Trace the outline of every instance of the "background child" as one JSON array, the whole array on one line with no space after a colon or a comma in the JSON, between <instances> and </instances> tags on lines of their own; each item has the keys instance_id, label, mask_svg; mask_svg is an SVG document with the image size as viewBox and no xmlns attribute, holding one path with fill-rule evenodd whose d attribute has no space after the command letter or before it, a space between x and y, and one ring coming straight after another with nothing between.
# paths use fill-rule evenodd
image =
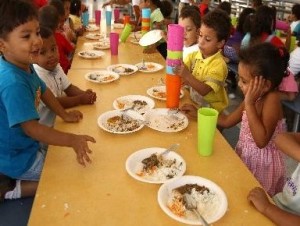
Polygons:
<instances>
[{"instance_id":1,"label":"background child","mask_svg":"<svg viewBox=\"0 0 300 226\"><path fill-rule=\"evenodd\" d=\"M57 11L58 15L57 16L59 19L59 23L58 23L54 32L55 37L59 53L59 62L65 73L67 74L68 70L70 69L73 55L75 48L74 44L69 41L66 37L64 33L65 12L64 9L63 3L59 0L51 0L49 4L55 7ZM55 20L55 18L50 18L40 17L40 24L42 25L46 23L52 23L50 22L45 22L46 19L46 21ZM45 9L41 8L40 10L42 13ZM54 16L54 13L50 15ZM48 9L47 7L46 10Z\"/></svg>"},{"instance_id":2,"label":"background child","mask_svg":"<svg viewBox=\"0 0 300 226\"><path fill-rule=\"evenodd\" d=\"M283 191L279 193L273 198L277 206L276 206L269 201L263 189L259 188L255 188L251 190L248 196L248 200L254 205L256 209L271 220L277 225L294 226L300 225L300 204L299 206L300 198L299 188L300 182L300 165L298 162L298 165L291 177L289 177L284 187ZM300 163L300 133L286 133L284 134L280 134L276 137L275 142L277 147L286 154L294 159Z\"/></svg>"},{"instance_id":3,"label":"background child","mask_svg":"<svg viewBox=\"0 0 300 226\"><path fill-rule=\"evenodd\" d=\"M184 60L184 64L180 67L174 67L174 73L180 75L184 84L191 87L190 91L191 99L197 104L201 106L209 105L220 112L226 108L228 104L228 100L226 91L224 85L228 71L227 66L222 56L221 50L229 36L231 25L230 19L224 11L217 9L208 13L202 18L198 43L199 47L199 51L189 54Z\"/></svg>"},{"instance_id":4,"label":"background child","mask_svg":"<svg viewBox=\"0 0 300 226\"><path fill-rule=\"evenodd\" d=\"M140 4L139 6L141 10L144 8L150 8L151 12L150 17L150 30L155 29L159 29L165 31L166 31L166 27L164 21L164 17L160 9L161 8L161 4L160 0L141 0ZM165 59L167 56L167 44L165 40L160 40L155 46L157 47L156 48ZM154 47L152 46L145 49L145 53L152 53Z\"/></svg>"},{"instance_id":5,"label":"background child","mask_svg":"<svg viewBox=\"0 0 300 226\"><path fill-rule=\"evenodd\" d=\"M183 55L183 59L185 59L188 54L193 52L195 51L199 51L198 42L199 33L201 21L200 13L198 7L194 6L192 6L186 5L188 6L183 7L179 16L179 19L178 24L184 27L184 42Z\"/></svg>"},{"instance_id":6,"label":"background child","mask_svg":"<svg viewBox=\"0 0 300 226\"><path fill-rule=\"evenodd\" d=\"M275 137L280 133L286 130L285 120L283 118L283 114L279 95L276 91L284 75L287 63L281 55L280 50L268 43L262 43L241 51L238 70L239 74L239 80L238 84L245 97L244 101L241 104L234 112L229 115L220 115L218 121L218 126L225 128L232 127L241 121L241 126L239 140L236 146L236 152L268 193L271 197L281 191L284 183L285 170L284 161L281 154L275 146L274 141Z\"/></svg>"},{"instance_id":7,"label":"background child","mask_svg":"<svg viewBox=\"0 0 300 226\"><path fill-rule=\"evenodd\" d=\"M78 34L82 35L84 28L81 19L82 9L82 5L81 0L71 0L70 10L70 14L69 16L72 21L73 25L74 25L74 29L77 33Z\"/></svg>"},{"instance_id":8,"label":"background child","mask_svg":"<svg viewBox=\"0 0 300 226\"><path fill-rule=\"evenodd\" d=\"M91 162L89 155L91 151L88 146L88 141L95 142L92 137L85 135L79 135L61 132L38 123L39 116L37 108L41 100L66 122L76 122L80 120L82 116L78 111L66 112L61 106L42 80L38 77L31 64L36 62L42 42L39 32L39 25L37 12L35 7L27 1L17 0L7 0L5 1L0 1L0 49L1 53L0 62L0 133L0 173L12 178L17 179L15 188L11 191L3 188L0 192L0 196L10 199L31 196L35 194L43 165L45 156L45 152L39 148L39 141L54 145L72 147L76 154L77 160L81 165L85 166L87 162Z\"/></svg>"},{"instance_id":9,"label":"background child","mask_svg":"<svg viewBox=\"0 0 300 226\"><path fill-rule=\"evenodd\" d=\"M89 104L93 104L96 100L96 93L91 90L84 91L77 87L71 84L58 62L59 57L58 54L56 42L53 33L50 29L45 27L40 27L40 34L43 40L43 45L40 51L39 55L37 59L37 64L33 65L35 70L40 78L45 82L47 86L52 92L57 99L64 108L68 108L80 105ZM39 108L40 123L48 126L53 127L56 116L54 112L45 105L42 101Z\"/></svg>"},{"instance_id":10,"label":"background child","mask_svg":"<svg viewBox=\"0 0 300 226\"><path fill-rule=\"evenodd\" d=\"M291 17L292 23L290 24L292 35L296 36L297 40L299 40L300 38L300 4L295 4L295 6L294 4L292 8Z\"/></svg>"},{"instance_id":11,"label":"background child","mask_svg":"<svg viewBox=\"0 0 300 226\"><path fill-rule=\"evenodd\" d=\"M70 12L70 8L71 0L60 0L63 2L65 14L65 21L63 27L65 37L72 43L75 44L77 40L77 35L74 29L74 26L71 19L69 18Z\"/></svg>"}]
</instances>

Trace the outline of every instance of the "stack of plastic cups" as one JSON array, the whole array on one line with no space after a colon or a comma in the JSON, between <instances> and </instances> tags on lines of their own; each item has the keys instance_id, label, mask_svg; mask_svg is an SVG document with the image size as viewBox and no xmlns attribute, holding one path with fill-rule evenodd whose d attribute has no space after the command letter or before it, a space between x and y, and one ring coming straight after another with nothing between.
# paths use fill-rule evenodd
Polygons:
<instances>
[{"instance_id":1,"label":"stack of plastic cups","mask_svg":"<svg viewBox=\"0 0 300 226\"><path fill-rule=\"evenodd\" d=\"M179 104L181 84L181 80L179 75L174 74L173 67L181 65L183 52L184 36L184 28L177 24L169 24L168 27L167 48L166 71L166 104L167 108L178 108Z\"/></svg>"},{"instance_id":2,"label":"stack of plastic cups","mask_svg":"<svg viewBox=\"0 0 300 226\"><path fill-rule=\"evenodd\" d=\"M142 11L142 28L141 26L142 35L143 35L149 31L150 29L150 16L151 12L150 8L143 8Z\"/></svg>"}]
</instances>

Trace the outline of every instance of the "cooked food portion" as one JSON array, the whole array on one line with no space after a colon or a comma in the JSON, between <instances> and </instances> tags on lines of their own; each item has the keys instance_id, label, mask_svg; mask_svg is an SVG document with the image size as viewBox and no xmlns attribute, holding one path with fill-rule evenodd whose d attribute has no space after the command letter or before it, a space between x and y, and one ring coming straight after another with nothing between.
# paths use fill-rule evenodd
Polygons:
<instances>
[{"instance_id":1,"label":"cooked food portion","mask_svg":"<svg viewBox=\"0 0 300 226\"><path fill-rule=\"evenodd\" d=\"M141 124L139 120L134 119L126 114L125 114L118 116L114 116L110 118L107 119L106 125L107 129L113 132L126 132L133 131L137 129L141 126Z\"/></svg>"},{"instance_id":2,"label":"cooked food portion","mask_svg":"<svg viewBox=\"0 0 300 226\"><path fill-rule=\"evenodd\" d=\"M117 73L130 73L134 71L133 69L126 67L122 66L118 66L114 68L113 71Z\"/></svg>"}]
</instances>

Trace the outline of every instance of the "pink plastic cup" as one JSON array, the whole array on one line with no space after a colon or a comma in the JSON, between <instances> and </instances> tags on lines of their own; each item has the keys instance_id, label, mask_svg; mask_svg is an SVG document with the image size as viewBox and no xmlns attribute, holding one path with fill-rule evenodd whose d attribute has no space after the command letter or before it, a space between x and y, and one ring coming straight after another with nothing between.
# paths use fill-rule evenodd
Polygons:
<instances>
[{"instance_id":1,"label":"pink plastic cup","mask_svg":"<svg viewBox=\"0 0 300 226\"><path fill-rule=\"evenodd\" d=\"M118 55L118 51L119 39L119 34L117 33L111 32L110 35L110 43L111 55Z\"/></svg>"},{"instance_id":2,"label":"pink plastic cup","mask_svg":"<svg viewBox=\"0 0 300 226\"><path fill-rule=\"evenodd\" d=\"M114 21L119 21L120 17L120 10L116 8L117 9L114 9L113 13L114 11Z\"/></svg>"},{"instance_id":3,"label":"pink plastic cup","mask_svg":"<svg viewBox=\"0 0 300 226\"><path fill-rule=\"evenodd\" d=\"M100 26L101 18L101 10L95 10L95 21L96 25Z\"/></svg>"},{"instance_id":4,"label":"pink plastic cup","mask_svg":"<svg viewBox=\"0 0 300 226\"><path fill-rule=\"evenodd\" d=\"M173 51L182 51L184 43L184 28L181 26L177 24L171 24L169 25L168 26L168 30L167 45L167 49Z\"/></svg>"}]
</instances>

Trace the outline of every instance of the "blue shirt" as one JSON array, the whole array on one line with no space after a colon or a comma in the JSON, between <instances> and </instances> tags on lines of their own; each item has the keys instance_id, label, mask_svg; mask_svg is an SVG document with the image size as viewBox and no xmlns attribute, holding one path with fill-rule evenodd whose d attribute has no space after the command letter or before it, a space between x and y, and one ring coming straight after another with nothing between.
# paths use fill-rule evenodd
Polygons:
<instances>
[{"instance_id":1,"label":"blue shirt","mask_svg":"<svg viewBox=\"0 0 300 226\"><path fill-rule=\"evenodd\" d=\"M45 84L37 75L32 66L31 67L31 73L29 73L8 62L2 57L0 57L0 172L11 177L16 178L20 176L30 168L34 161L39 147L39 142L26 135L21 127L21 123L31 120L38 120L39 116L37 110L40 100L41 95L45 92L46 88Z\"/></svg>"}]
</instances>

